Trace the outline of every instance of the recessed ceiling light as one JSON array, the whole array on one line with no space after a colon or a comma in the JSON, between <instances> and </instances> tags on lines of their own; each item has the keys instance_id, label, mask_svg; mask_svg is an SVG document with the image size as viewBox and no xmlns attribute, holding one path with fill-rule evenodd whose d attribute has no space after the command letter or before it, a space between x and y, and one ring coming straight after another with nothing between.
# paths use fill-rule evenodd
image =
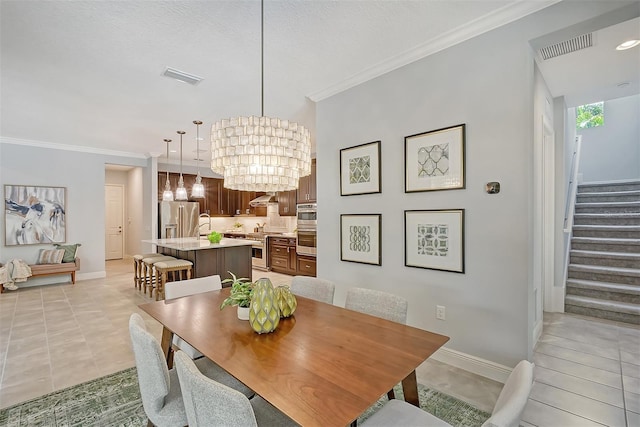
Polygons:
<instances>
[{"instance_id":1,"label":"recessed ceiling light","mask_svg":"<svg viewBox=\"0 0 640 427\"><path fill-rule=\"evenodd\" d=\"M176 150L170 150L171 153L175 153L178 151Z\"/></svg>"},{"instance_id":2,"label":"recessed ceiling light","mask_svg":"<svg viewBox=\"0 0 640 427\"><path fill-rule=\"evenodd\" d=\"M640 40L639 40L633 39L635 40L628 40L622 43L616 47L616 50L626 50L634 47L640 45Z\"/></svg>"}]
</instances>

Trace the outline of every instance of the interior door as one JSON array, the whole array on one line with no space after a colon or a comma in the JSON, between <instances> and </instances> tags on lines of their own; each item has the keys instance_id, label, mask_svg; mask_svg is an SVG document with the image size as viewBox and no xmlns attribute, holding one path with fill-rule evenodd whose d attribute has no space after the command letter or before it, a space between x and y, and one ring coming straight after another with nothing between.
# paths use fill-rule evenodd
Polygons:
<instances>
[{"instance_id":1,"label":"interior door","mask_svg":"<svg viewBox=\"0 0 640 427\"><path fill-rule=\"evenodd\" d=\"M119 259L123 259L123 224L124 190L122 186L116 185L105 185L105 248L106 260Z\"/></svg>"}]
</instances>

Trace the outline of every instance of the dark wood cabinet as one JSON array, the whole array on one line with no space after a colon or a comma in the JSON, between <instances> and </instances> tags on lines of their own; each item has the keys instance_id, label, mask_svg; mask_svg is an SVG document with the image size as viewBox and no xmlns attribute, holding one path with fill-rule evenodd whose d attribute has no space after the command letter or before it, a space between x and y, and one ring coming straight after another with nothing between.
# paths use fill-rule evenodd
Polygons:
<instances>
[{"instance_id":1,"label":"dark wood cabinet","mask_svg":"<svg viewBox=\"0 0 640 427\"><path fill-rule=\"evenodd\" d=\"M295 275L297 271L296 240L295 238L276 237L269 237L269 254L271 270L286 274Z\"/></svg>"},{"instance_id":2,"label":"dark wood cabinet","mask_svg":"<svg viewBox=\"0 0 640 427\"><path fill-rule=\"evenodd\" d=\"M295 216L296 214L297 193L296 189L291 191L277 192L277 197L279 208L279 216Z\"/></svg>"},{"instance_id":3,"label":"dark wood cabinet","mask_svg":"<svg viewBox=\"0 0 640 427\"><path fill-rule=\"evenodd\" d=\"M301 177L299 180L299 185L297 193L297 203L308 203L317 201L316 182L316 159L312 159L311 170L311 174L305 177Z\"/></svg>"},{"instance_id":4,"label":"dark wood cabinet","mask_svg":"<svg viewBox=\"0 0 640 427\"><path fill-rule=\"evenodd\" d=\"M302 255L297 255L297 274L300 275L311 276L316 277L316 258L314 257Z\"/></svg>"}]
</instances>

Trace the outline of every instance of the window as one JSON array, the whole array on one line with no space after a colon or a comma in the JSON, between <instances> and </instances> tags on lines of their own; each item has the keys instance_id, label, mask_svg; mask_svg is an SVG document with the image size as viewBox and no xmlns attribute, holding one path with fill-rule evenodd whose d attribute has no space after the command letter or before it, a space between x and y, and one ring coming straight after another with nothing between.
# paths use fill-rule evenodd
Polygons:
<instances>
[{"instance_id":1,"label":"window","mask_svg":"<svg viewBox=\"0 0 640 427\"><path fill-rule=\"evenodd\" d=\"M604 102L597 102L599 103L587 104L577 107L576 112L576 129L582 129L595 127L604 125Z\"/></svg>"}]
</instances>

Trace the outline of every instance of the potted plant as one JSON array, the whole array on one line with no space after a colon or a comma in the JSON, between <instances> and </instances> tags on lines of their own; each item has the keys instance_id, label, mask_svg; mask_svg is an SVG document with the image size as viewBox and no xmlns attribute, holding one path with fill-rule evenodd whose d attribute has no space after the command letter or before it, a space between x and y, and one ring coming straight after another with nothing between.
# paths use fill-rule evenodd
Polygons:
<instances>
[{"instance_id":1,"label":"potted plant","mask_svg":"<svg viewBox=\"0 0 640 427\"><path fill-rule=\"evenodd\" d=\"M222 281L223 284L227 283L231 283L231 288L230 295L224 300L220 306L221 311L226 306L238 306L238 318L242 320L249 320L249 310L253 286L252 282L247 278L237 278L230 270L229 273L232 277Z\"/></svg>"}]
</instances>

